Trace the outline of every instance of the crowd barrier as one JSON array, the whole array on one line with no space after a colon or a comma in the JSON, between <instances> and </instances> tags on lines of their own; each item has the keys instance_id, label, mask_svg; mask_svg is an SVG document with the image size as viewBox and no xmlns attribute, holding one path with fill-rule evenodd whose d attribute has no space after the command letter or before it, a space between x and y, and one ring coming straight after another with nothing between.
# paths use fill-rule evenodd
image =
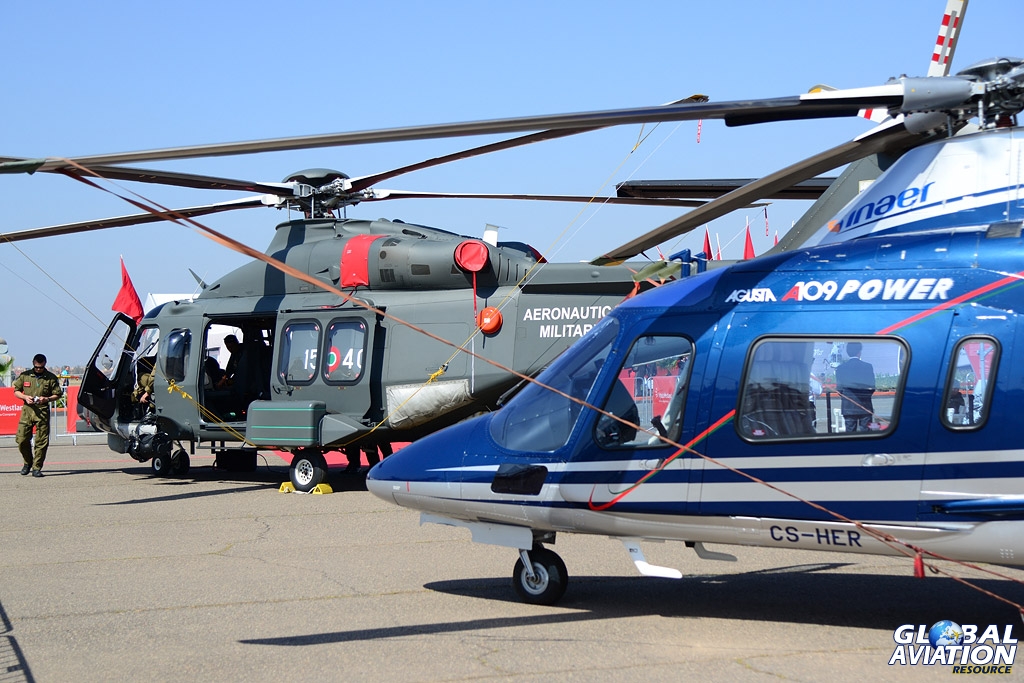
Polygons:
<instances>
[{"instance_id":1,"label":"crowd barrier","mask_svg":"<svg viewBox=\"0 0 1024 683\"><path fill-rule=\"evenodd\" d=\"M77 432L77 399L80 386L65 387L65 395L66 403L64 407L51 408L51 438L65 436L71 436L73 440ZM14 397L15 388L3 387L0 391L0 436L15 436L23 403L20 399Z\"/></svg>"}]
</instances>

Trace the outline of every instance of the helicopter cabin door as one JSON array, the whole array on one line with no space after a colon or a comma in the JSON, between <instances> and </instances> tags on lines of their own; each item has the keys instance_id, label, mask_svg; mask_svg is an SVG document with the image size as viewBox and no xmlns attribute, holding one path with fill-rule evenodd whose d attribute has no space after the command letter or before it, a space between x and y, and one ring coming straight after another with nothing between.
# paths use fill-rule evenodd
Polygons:
<instances>
[{"instance_id":1,"label":"helicopter cabin door","mask_svg":"<svg viewBox=\"0 0 1024 683\"><path fill-rule=\"evenodd\" d=\"M372 387L379 383L383 335L373 315L351 310L337 312L329 318L301 315L289 318L280 317L271 390L271 401L275 403L288 401L310 406L313 411L324 410L326 414L321 423L321 445L343 445L380 418Z\"/></svg>"},{"instance_id":2,"label":"helicopter cabin door","mask_svg":"<svg viewBox=\"0 0 1024 683\"><path fill-rule=\"evenodd\" d=\"M906 324L917 311L863 307L823 308L778 312L762 310L735 315L725 347L736 351L730 359L724 359L719 381L735 379L739 394L722 393L715 415L735 410L731 429L718 430L709 440L709 453L719 464L704 463L700 512L709 515L747 515L780 519L833 519L833 513L864 521L908 521L915 520L924 458L922 443L928 406L919 397L930 396L938 373L934 362L948 331L950 315L938 311L917 324ZM791 538L819 539L810 528ZM840 541L821 537L820 544ZM731 468L756 476L758 482Z\"/></svg>"},{"instance_id":3,"label":"helicopter cabin door","mask_svg":"<svg viewBox=\"0 0 1024 683\"><path fill-rule=\"evenodd\" d=\"M709 350L698 345L699 334L718 320L691 315L684 319L665 317L653 325L646 325L642 334L631 341L625 355L621 356L598 405L606 413L641 427L642 431L604 414L596 416L589 447L573 457L577 461L596 459L609 465L591 494L584 490L592 504L613 506L618 510L642 513L682 513L690 503L691 454L661 440L656 433L674 443L685 443L693 438L695 418L700 396L690 388L700 386L704 369L709 361Z\"/></svg>"},{"instance_id":4,"label":"helicopter cabin door","mask_svg":"<svg viewBox=\"0 0 1024 683\"><path fill-rule=\"evenodd\" d=\"M941 509L941 500L955 500L972 494L997 493L991 481L999 478L995 474L1002 450L1017 448L1019 437L1012 425L1018 413L1008 405L1015 361L1012 355L1017 318L1012 312L976 305L962 307L956 311L942 358L943 374L937 378L934 404L930 413L928 446L925 456L926 470L919 507L919 520L949 520L950 515ZM950 471L957 471L956 485L950 485Z\"/></svg>"},{"instance_id":5,"label":"helicopter cabin door","mask_svg":"<svg viewBox=\"0 0 1024 683\"><path fill-rule=\"evenodd\" d=\"M111 429L115 420L118 402L118 388L124 375L128 371L133 354L131 344L136 332L136 323L126 315L118 313L112 321L102 339L92 355L85 370L78 399L79 406L89 411L88 419Z\"/></svg>"}]
</instances>

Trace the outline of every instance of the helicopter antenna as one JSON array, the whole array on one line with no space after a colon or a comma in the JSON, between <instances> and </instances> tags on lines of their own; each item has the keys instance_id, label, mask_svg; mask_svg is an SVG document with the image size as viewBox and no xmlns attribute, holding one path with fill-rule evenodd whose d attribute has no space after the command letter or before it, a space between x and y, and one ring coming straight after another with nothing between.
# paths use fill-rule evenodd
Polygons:
<instances>
[{"instance_id":1,"label":"helicopter antenna","mask_svg":"<svg viewBox=\"0 0 1024 683\"><path fill-rule=\"evenodd\" d=\"M198 285L199 289L204 290L208 287L207 283L190 268L188 268L190 273L196 281Z\"/></svg>"}]
</instances>

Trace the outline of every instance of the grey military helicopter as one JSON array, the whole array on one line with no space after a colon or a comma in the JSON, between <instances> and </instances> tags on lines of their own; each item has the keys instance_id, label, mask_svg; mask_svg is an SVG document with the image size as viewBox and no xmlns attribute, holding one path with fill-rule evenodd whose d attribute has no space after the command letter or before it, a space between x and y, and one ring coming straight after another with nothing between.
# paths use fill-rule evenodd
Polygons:
<instances>
[{"instance_id":1,"label":"grey military helicopter","mask_svg":"<svg viewBox=\"0 0 1024 683\"><path fill-rule=\"evenodd\" d=\"M200 216L243 208L276 207L300 214L279 224L264 254L240 246L254 260L208 284L196 297L162 304L137 321L122 313L115 316L87 365L79 395L80 415L107 434L111 449L152 465L155 475L186 474L197 447L211 448L221 467L254 467L257 448L291 452L291 483L306 492L326 479L326 451L376 451L383 443L410 441L492 406L524 377L539 371L628 295L651 286L633 267L547 262L536 249L518 242L499 242L491 230L481 239L399 220L367 220L339 217L338 212L358 203L410 197L460 197L590 202L592 197L405 192L373 188L378 182L425 167L599 128L579 125L565 129L549 129L357 179L330 169L311 169L290 175L282 183L263 183L127 167L123 163L323 146L384 139L380 134L328 136L185 148L64 160L0 157L0 171L61 173L90 183L92 177L198 188L255 192L256 197L176 210L149 207L145 213L4 234L3 239L14 241L167 220L196 223ZM600 202L697 207L702 201L611 197ZM154 377L153 400L141 405L135 390L146 373ZM459 124L446 129L450 135L475 134L474 124ZM228 360L223 340L232 334L241 344ZM705 96L692 96L681 103L706 102ZM216 381L226 369L231 372L230 382ZM392 135L393 140L424 136Z\"/></svg>"}]
</instances>

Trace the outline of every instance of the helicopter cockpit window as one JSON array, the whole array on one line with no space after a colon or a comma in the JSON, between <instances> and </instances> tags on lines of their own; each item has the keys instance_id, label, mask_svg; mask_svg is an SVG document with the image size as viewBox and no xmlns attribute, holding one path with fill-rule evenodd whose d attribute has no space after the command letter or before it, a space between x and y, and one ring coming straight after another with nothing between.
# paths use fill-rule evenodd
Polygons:
<instances>
[{"instance_id":1,"label":"helicopter cockpit window","mask_svg":"<svg viewBox=\"0 0 1024 683\"><path fill-rule=\"evenodd\" d=\"M327 354L323 370L326 383L351 383L356 381L362 376L366 339L366 326L361 320L333 321L328 328L325 350Z\"/></svg>"},{"instance_id":2,"label":"helicopter cockpit window","mask_svg":"<svg viewBox=\"0 0 1024 683\"><path fill-rule=\"evenodd\" d=\"M138 359L157 355L157 348L159 341L159 327L146 327L140 330L138 339L133 352L133 364L137 363Z\"/></svg>"},{"instance_id":3,"label":"helicopter cockpit window","mask_svg":"<svg viewBox=\"0 0 1024 683\"><path fill-rule=\"evenodd\" d=\"M157 355L157 350L160 337L159 327L145 327L140 332L132 356L132 370L135 383L133 387L137 384L142 375L153 371L152 363Z\"/></svg>"},{"instance_id":4,"label":"helicopter cockpit window","mask_svg":"<svg viewBox=\"0 0 1024 683\"><path fill-rule=\"evenodd\" d=\"M689 339L676 336L643 336L634 343L603 406L604 411L675 441L679 435L693 348ZM600 415L595 428L595 440L599 446L610 448L626 447L631 448L660 446L663 442L651 433L637 430L606 415Z\"/></svg>"},{"instance_id":5,"label":"helicopter cockpit window","mask_svg":"<svg viewBox=\"0 0 1024 683\"><path fill-rule=\"evenodd\" d=\"M567 443L582 409L580 404L531 381L495 415L490 427L491 435L499 445L507 449L534 452L547 452L557 450ZM564 353L536 378L538 382L574 397L594 402L589 396L605 360L608 356L619 329L619 322L614 318L606 317L568 351Z\"/></svg>"},{"instance_id":6,"label":"helicopter cockpit window","mask_svg":"<svg viewBox=\"0 0 1024 683\"><path fill-rule=\"evenodd\" d=\"M185 379L189 359L191 340L191 332L187 329L177 329L171 331L166 338L166 352L163 361L163 374L167 379L179 382Z\"/></svg>"},{"instance_id":7,"label":"helicopter cockpit window","mask_svg":"<svg viewBox=\"0 0 1024 683\"><path fill-rule=\"evenodd\" d=\"M292 322L285 326L282 336L278 374L285 384L294 385L310 384L316 375L317 365L318 349L320 341L320 324L314 321Z\"/></svg>"},{"instance_id":8,"label":"helicopter cockpit window","mask_svg":"<svg viewBox=\"0 0 1024 683\"><path fill-rule=\"evenodd\" d=\"M755 441L807 438L866 436L876 436L888 433L894 428L903 389L908 352L901 340L872 337L864 339L849 338L765 340L755 345L748 357L735 428L744 439Z\"/></svg>"},{"instance_id":9,"label":"helicopter cockpit window","mask_svg":"<svg viewBox=\"0 0 1024 683\"><path fill-rule=\"evenodd\" d=\"M943 423L948 427L958 430L967 430L981 428L987 419L999 357L999 347L993 338L968 338L960 341L953 355L954 361L947 383L941 415Z\"/></svg>"}]
</instances>

